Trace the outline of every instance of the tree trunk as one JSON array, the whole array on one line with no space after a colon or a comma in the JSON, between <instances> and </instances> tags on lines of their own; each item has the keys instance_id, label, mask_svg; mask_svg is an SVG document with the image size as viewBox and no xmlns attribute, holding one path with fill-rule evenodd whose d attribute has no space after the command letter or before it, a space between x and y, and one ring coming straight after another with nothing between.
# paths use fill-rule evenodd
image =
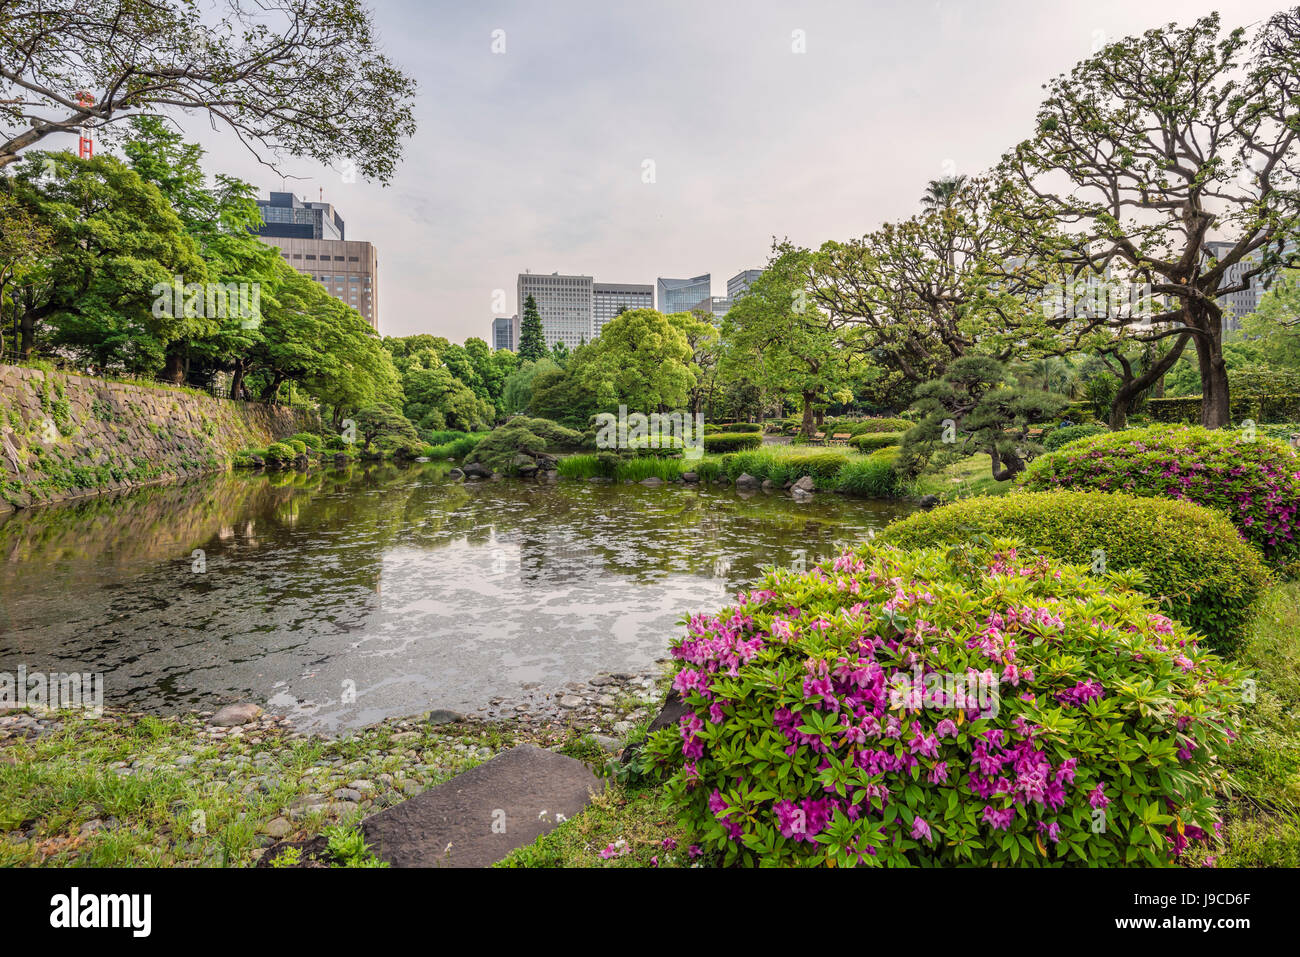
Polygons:
<instances>
[{"instance_id":1,"label":"tree trunk","mask_svg":"<svg viewBox=\"0 0 1300 957\"><path fill-rule=\"evenodd\" d=\"M269 405L274 403L278 395L280 387L284 380L284 376L277 374L265 388L261 398L264 403Z\"/></svg>"},{"instance_id":2,"label":"tree trunk","mask_svg":"<svg viewBox=\"0 0 1300 957\"><path fill-rule=\"evenodd\" d=\"M35 328L36 320L31 311L23 312L19 325L21 340L19 349L20 357L24 360L30 359L34 348Z\"/></svg>"},{"instance_id":3,"label":"tree trunk","mask_svg":"<svg viewBox=\"0 0 1300 957\"><path fill-rule=\"evenodd\" d=\"M1182 335L1167 353L1140 375L1133 375L1131 363L1119 353L1116 357L1120 360L1122 370L1121 383L1112 402L1108 425L1113 432L1126 428L1128 412L1136 398L1144 391L1153 386L1161 384L1166 373L1179 359L1190 336Z\"/></svg>"},{"instance_id":4,"label":"tree trunk","mask_svg":"<svg viewBox=\"0 0 1300 957\"><path fill-rule=\"evenodd\" d=\"M165 365L159 380L180 386L184 381L184 357L182 352L170 348L166 356Z\"/></svg>"},{"instance_id":5,"label":"tree trunk","mask_svg":"<svg viewBox=\"0 0 1300 957\"><path fill-rule=\"evenodd\" d=\"M233 373L229 395L232 400L239 399L245 372L243 361L236 361Z\"/></svg>"},{"instance_id":6,"label":"tree trunk","mask_svg":"<svg viewBox=\"0 0 1300 957\"><path fill-rule=\"evenodd\" d=\"M801 428L801 433L805 439L811 439L815 433L813 409L813 401L815 397L815 393L811 392L806 392L802 394L803 402L803 412Z\"/></svg>"},{"instance_id":7,"label":"tree trunk","mask_svg":"<svg viewBox=\"0 0 1300 957\"><path fill-rule=\"evenodd\" d=\"M1230 424L1229 388L1222 350L1222 331L1215 329L1204 335L1196 335L1196 345L1202 388L1201 425L1208 429L1224 428Z\"/></svg>"},{"instance_id":8,"label":"tree trunk","mask_svg":"<svg viewBox=\"0 0 1300 957\"><path fill-rule=\"evenodd\" d=\"M995 481L1006 481L1013 478L1025 468L1025 463L1019 456L1012 452L1002 453L995 444L990 450L992 476Z\"/></svg>"}]
</instances>

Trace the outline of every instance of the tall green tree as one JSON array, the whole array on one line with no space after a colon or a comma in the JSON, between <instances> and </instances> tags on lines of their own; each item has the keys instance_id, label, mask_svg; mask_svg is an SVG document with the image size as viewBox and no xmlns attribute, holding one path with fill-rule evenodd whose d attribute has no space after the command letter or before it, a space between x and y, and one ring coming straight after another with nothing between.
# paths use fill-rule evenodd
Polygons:
<instances>
[{"instance_id":1,"label":"tall green tree","mask_svg":"<svg viewBox=\"0 0 1300 957\"><path fill-rule=\"evenodd\" d=\"M1299 15L1294 9L1271 19L1251 39L1243 28L1222 32L1218 14L1210 14L1185 27L1170 25L1113 43L1052 82L1038 114L1035 133L1003 158L1002 168L1032 192L1034 200L1074 231L1074 253L1061 256L1079 275L1117 273L1168 303L1153 313L1106 309L1088 316L1069 311L1057 318L1057 327L1075 334L1099 328L1116 339L1141 343L1188 336L1196 352L1202 387L1201 425L1215 429L1229 423L1229 389L1223 349L1223 298L1296 257L1285 245L1300 224L1297 139L1300 135L1300 49L1294 41ZM1129 385L1137 391L1148 387L1166 372L1157 364ZM1216 238L1228 244L1212 256L1208 243ZM1229 270L1245 264L1235 280Z\"/></svg>"},{"instance_id":2,"label":"tall green tree","mask_svg":"<svg viewBox=\"0 0 1300 957\"><path fill-rule=\"evenodd\" d=\"M203 150L196 144L188 144L158 116L135 117L129 122L131 137L122 147L131 166L144 180L157 186L194 240L207 267L207 281L225 286L258 291L250 302L260 302L260 292L273 293L281 255L276 248L260 241L254 232L263 222L250 184L218 173L210 188L202 168ZM225 315L208 316L211 329L202 339L179 338L169 343L166 366L159 377L167 381L181 383L192 357L233 373L232 396L237 396L252 339L256 338L260 316L227 309Z\"/></svg>"},{"instance_id":3,"label":"tall green tree","mask_svg":"<svg viewBox=\"0 0 1300 957\"><path fill-rule=\"evenodd\" d=\"M519 358L524 361L538 361L548 355L540 315L534 297L529 294L524 304L520 330Z\"/></svg>"},{"instance_id":4,"label":"tall green tree","mask_svg":"<svg viewBox=\"0 0 1300 957\"><path fill-rule=\"evenodd\" d=\"M683 409L696 380L691 368L692 353L685 336L664 314L652 309L634 309L618 315L602 328L601 335L590 347L590 358L581 365L580 381L596 398L601 408L610 410L623 403L632 411L645 414Z\"/></svg>"},{"instance_id":5,"label":"tall green tree","mask_svg":"<svg viewBox=\"0 0 1300 957\"><path fill-rule=\"evenodd\" d=\"M28 357L39 344L64 348L97 369L151 374L161 368L168 345L175 340L210 334L210 322L189 309L158 309L156 287L171 285L176 274L206 281L206 267L194 242L159 190L117 159L104 155L84 160L69 153L32 153L13 175L0 181L0 189L21 205L50 237L52 252L37 276L10 293L17 307L21 354Z\"/></svg>"},{"instance_id":6,"label":"tall green tree","mask_svg":"<svg viewBox=\"0 0 1300 957\"><path fill-rule=\"evenodd\" d=\"M808 251L784 242L774 244L769 263L744 296L735 303L724 318L721 337L728 355L728 368L737 368L753 378L770 394L795 396L802 409L802 435L812 437L816 427L816 406L846 386L853 352L847 347L843 327L832 314L821 309L807 290L807 279L814 256Z\"/></svg>"}]
</instances>

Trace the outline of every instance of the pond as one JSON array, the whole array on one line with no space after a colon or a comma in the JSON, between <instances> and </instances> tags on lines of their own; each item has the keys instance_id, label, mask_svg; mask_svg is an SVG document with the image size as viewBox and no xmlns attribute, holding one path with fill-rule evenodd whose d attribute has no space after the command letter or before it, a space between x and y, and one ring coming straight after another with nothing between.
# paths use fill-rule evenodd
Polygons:
<instances>
[{"instance_id":1,"label":"pond","mask_svg":"<svg viewBox=\"0 0 1300 957\"><path fill-rule=\"evenodd\" d=\"M229 474L0 516L0 672L102 672L106 704L165 712L251 700L293 717L299 726L330 732L435 708L474 712L494 697L516 697L524 687L560 688L603 672L642 671L664 656L684 614L716 609L770 565L814 560L910 511L910 506L821 495L802 505L779 493L744 493L725 487L460 482L447 477L447 466L433 463L402 468L386 465L309 473Z\"/></svg>"}]
</instances>

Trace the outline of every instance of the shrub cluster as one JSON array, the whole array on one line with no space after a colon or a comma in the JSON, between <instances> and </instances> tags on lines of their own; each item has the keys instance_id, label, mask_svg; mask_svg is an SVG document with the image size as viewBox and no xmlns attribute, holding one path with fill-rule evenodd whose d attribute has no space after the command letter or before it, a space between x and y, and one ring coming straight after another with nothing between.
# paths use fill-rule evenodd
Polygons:
<instances>
[{"instance_id":1,"label":"shrub cluster","mask_svg":"<svg viewBox=\"0 0 1300 957\"><path fill-rule=\"evenodd\" d=\"M902 433L894 432L864 432L853 437L849 442L853 447L862 452L869 452L902 444Z\"/></svg>"},{"instance_id":2,"label":"shrub cluster","mask_svg":"<svg viewBox=\"0 0 1300 957\"><path fill-rule=\"evenodd\" d=\"M692 842L724 864L787 866L922 865L1161 865L1175 860L1191 841L1207 840L1217 826L1214 795L1222 783L1221 762L1242 706L1242 674L1206 651L1117 573L1104 580L1042 556L1026 561L1001 542L990 551L934 549L906 552L886 546L846 554L803 575L776 570L722 613L694 615L671 651L678 664L672 683L689 710L678 726L651 735L642 760L671 774L666 786Z\"/></svg>"},{"instance_id":3,"label":"shrub cluster","mask_svg":"<svg viewBox=\"0 0 1300 957\"><path fill-rule=\"evenodd\" d=\"M1053 429L1043 441L1042 445L1045 451L1054 451L1068 444L1083 438L1106 433L1110 430L1104 425L1093 423L1087 423Z\"/></svg>"},{"instance_id":4,"label":"shrub cluster","mask_svg":"<svg viewBox=\"0 0 1300 957\"><path fill-rule=\"evenodd\" d=\"M762 445L762 435L757 433L724 433L722 434L704 434L703 439L705 452L722 453L756 449Z\"/></svg>"},{"instance_id":5,"label":"shrub cluster","mask_svg":"<svg viewBox=\"0 0 1300 957\"><path fill-rule=\"evenodd\" d=\"M266 464L273 467L283 467L291 464L299 453L294 447L285 442L275 442L268 446L263 454Z\"/></svg>"},{"instance_id":6,"label":"shrub cluster","mask_svg":"<svg viewBox=\"0 0 1300 957\"><path fill-rule=\"evenodd\" d=\"M1220 510L1276 567L1287 568L1300 561L1300 542L1296 539L1300 493L1300 461L1292 449L1261 434L1248 437L1241 432L1184 426L1154 426L1093 436L1036 459L1017 480L1030 491L1057 488L1091 489L1189 501Z\"/></svg>"},{"instance_id":7,"label":"shrub cluster","mask_svg":"<svg viewBox=\"0 0 1300 957\"><path fill-rule=\"evenodd\" d=\"M1098 492L1061 490L968 499L895 522L882 531L880 541L906 548L926 547L987 537L1014 539L1066 562L1082 564L1099 574L1112 570L1140 569L1146 577L1141 589L1160 599L1167 614L1203 634L1216 650L1227 651L1244 639L1255 603L1272 579L1259 551L1241 539L1236 529L1219 513L1191 503Z\"/></svg>"},{"instance_id":8,"label":"shrub cluster","mask_svg":"<svg viewBox=\"0 0 1300 957\"><path fill-rule=\"evenodd\" d=\"M760 433L764 430L760 423L718 423L716 424L706 424L704 430L706 434L719 434Z\"/></svg>"}]
</instances>

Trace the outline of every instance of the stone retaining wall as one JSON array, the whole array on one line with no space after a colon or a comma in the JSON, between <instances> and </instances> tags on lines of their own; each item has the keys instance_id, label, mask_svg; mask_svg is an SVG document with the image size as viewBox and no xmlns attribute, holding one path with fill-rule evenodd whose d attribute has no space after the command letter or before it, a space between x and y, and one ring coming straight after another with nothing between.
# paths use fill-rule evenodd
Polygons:
<instances>
[{"instance_id":1,"label":"stone retaining wall","mask_svg":"<svg viewBox=\"0 0 1300 957\"><path fill-rule=\"evenodd\" d=\"M185 391L126 384L17 366L0 365L0 512L176 479L227 468L233 453L245 448L260 447L300 431L319 431L319 419L314 413L257 403L227 401Z\"/></svg>"}]
</instances>

